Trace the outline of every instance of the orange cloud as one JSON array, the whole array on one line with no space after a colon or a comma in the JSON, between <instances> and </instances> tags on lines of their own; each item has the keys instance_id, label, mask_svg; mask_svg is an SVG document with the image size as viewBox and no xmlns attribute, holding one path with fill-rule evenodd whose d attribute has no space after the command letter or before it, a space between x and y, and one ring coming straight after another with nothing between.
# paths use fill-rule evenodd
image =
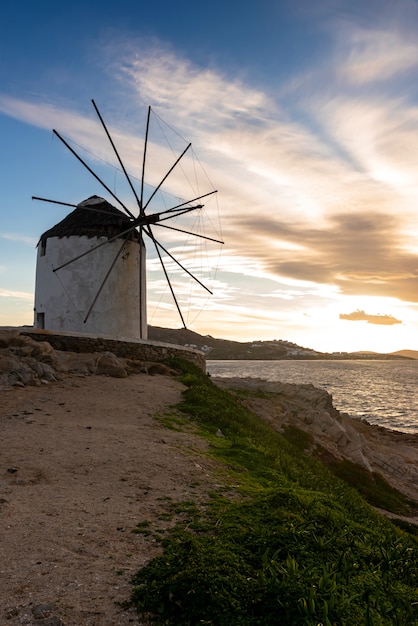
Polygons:
<instances>
[{"instance_id":1,"label":"orange cloud","mask_svg":"<svg viewBox=\"0 0 418 626\"><path fill-rule=\"evenodd\" d=\"M400 324L403 322L397 319L391 315L371 315L364 312L365 311L357 310L353 312L348 314L340 314L339 317L340 319L354 321L366 321L371 324L388 325Z\"/></svg>"}]
</instances>

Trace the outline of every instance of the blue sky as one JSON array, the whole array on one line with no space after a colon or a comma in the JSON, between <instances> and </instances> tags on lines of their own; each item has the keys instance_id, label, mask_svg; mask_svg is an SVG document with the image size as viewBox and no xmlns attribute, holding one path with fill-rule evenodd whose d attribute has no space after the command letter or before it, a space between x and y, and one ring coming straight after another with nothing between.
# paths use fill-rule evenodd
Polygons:
<instances>
[{"instance_id":1,"label":"blue sky","mask_svg":"<svg viewBox=\"0 0 418 626\"><path fill-rule=\"evenodd\" d=\"M170 272L189 327L199 333L238 340L285 339L323 351L418 349L418 2L409 0L356 2L351 0L228 2L137 2L122 0L118 2L23 2L3 7L0 19L0 154L0 325L31 324L37 243L40 235L66 215L66 208L32 201L32 194L76 204L94 193L111 199L51 132L55 127L102 176L108 185L135 207L90 102L96 101L128 169L139 185L147 107L154 110L145 177L148 189L157 184L172 158L158 120L163 119L178 151L183 142L170 128L192 143L199 167L199 191L218 190L188 227L202 228L208 236L221 236L225 245L198 245L203 241L159 229L159 239L214 291L210 299L172 268ZM148 314L151 325L180 326L152 246L148 246ZM168 178L165 190L172 198L193 196L183 169Z\"/></svg>"}]
</instances>

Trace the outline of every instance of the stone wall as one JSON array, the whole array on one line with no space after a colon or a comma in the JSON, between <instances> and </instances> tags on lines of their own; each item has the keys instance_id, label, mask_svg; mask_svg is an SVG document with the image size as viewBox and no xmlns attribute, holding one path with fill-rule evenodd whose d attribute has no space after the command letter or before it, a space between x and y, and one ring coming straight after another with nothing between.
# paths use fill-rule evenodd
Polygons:
<instances>
[{"instance_id":1,"label":"stone wall","mask_svg":"<svg viewBox=\"0 0 418 626\"><path fill-rule=\"evenodd\" d=\"M134 342L79 334L55 333L51 331L28 328L19 328L19 333L30 337L37 342L46 341L56 350L81 353L110 352L119 357L142 360L152 362L165 362L171 358L181 358L191 362L203 370L206 370L206 357L201 351L186 347L171 344L138 340Z\"/></svg>"}]
</instances>

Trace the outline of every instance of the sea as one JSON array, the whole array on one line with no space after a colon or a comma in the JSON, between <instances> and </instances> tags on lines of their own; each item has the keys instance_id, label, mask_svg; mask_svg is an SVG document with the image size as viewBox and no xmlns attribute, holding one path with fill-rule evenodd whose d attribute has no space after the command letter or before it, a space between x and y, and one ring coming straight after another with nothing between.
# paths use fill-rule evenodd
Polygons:
<instances>
[{"instance_id":1,"label":"sea","mask_svg":"<svg viewBox=\"0 0 418 626\"><path fill-rule=\"evenodd\" d=\"M244 360L206 360L207 371L211 376L226 377L260 378L264 380L300 384L311 384L326 391L332 395L335 408L342 412L348 413L351 417L365 420L372 424L376 424L389 429L410 433L418 433L418 360L368 360L280 360L276 361Z\"/></svg>"}]
</instances>

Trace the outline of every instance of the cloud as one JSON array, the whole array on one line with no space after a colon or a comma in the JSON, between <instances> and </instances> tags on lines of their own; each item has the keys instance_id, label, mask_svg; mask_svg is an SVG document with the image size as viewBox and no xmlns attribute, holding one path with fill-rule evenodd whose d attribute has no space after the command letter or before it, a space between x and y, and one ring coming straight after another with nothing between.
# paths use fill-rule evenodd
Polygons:
<instances>
[{"instance_id":1,"label":"cloud","mask_svg":"<svg viewBox=\"0 0 418 626\"><path fill-rule=\"evenodd\" d=\"M338 288L341 294L393 297L409 302L418 302L418 285L417 256L404 248L404 236L395 217L374 212L362 214L329 215L327 221L314 227L301 222L287 223L277 216L254 217L250 220L246 215L236 219L236 228L241 234L242 247L246 249L249 256L259 261L267 274L315 283L332 285Z\"/></svg>"},{"instance_id":2,"label":"cloud","mask_svg":"<svg viewBox=\"0 0 418 626\"><path fill-rule=\"evenodd\" d=\"M397 319L391 315L371 315L364 312L365 311L355 310L357 311L347 314L340 314L339 318L343 320L358 321L366 321L370 324L383 325L387 325L402 324L402 321Z\"/></svg>"},{"instance_id":3,"label":"cloud","mask_svg":"<svg viewBox=\"0 0 418 626\"><path fill-rule=\"evenodd\" d=\"M13 290L4 289L0 288L0 297L9 298L13 298L27 300L33 301L33 293L17 291Z\"/></svg>"},{"instance_id":4,"label":"cloud","mask_svg":"<svg viewBox=\"0 0 418 626\"><path fill-rule=\"evenodd\" d=\"M405 38L405 34L394 30L374 28L375 29L354 28L347 36L344 43L346 60L339 69L342 78L356 84L369 83L373 81L384 81L395 76L405 73L418 66L418 46L414 38Z\"/></svg>"},{"instance_id":5,"label":"cloud","mask_svg":"<svg viewBox=\"0 0 418 626\"><path fill-rule=\"evenodd\" d=\"M135 90L142 103L147 104L151 102L155 106L163 108L178 123L191 118L198 121L199 129L211 125L214 120L228 124L238 118L245 118L251 111L251 119L256 111L261 113L274 104L263 91L250 87L238 80L222 74L218 69L202 68L171 50L160 42L148 42L149 46L133 41L128 43L121 49L114 51L113 72L114 76L128 81ZM107 55L112 54L112 47L108 47Z\"/></svg>"},{"instance_id":6,"label":"cloud","mask_svg":"<svg viewBox=\"0 0 418 626\"><path fill-rule=\"evenodd\" d=\"M15 119L22 121L37 127L49 130L54 127L59 128L63 121L66 127L71 127L78 128L81 135L90 135L90 131L91 123L89 119L68 109L65 109L55 104L42 102L27 101L4 94L0 94L0 112L1 112Z\"/></svg>"},{"instance_id":7,"label":"cloud","mask_svg":"<svg viewBox=\"0 0 418 626\"><path fill-rule=\"evenodd\" d=\"M38 240L37 238L17 233L0 233L0 238L11 241L18 242L32 246L36 246Z\"/></svg>"}]
</instances>

